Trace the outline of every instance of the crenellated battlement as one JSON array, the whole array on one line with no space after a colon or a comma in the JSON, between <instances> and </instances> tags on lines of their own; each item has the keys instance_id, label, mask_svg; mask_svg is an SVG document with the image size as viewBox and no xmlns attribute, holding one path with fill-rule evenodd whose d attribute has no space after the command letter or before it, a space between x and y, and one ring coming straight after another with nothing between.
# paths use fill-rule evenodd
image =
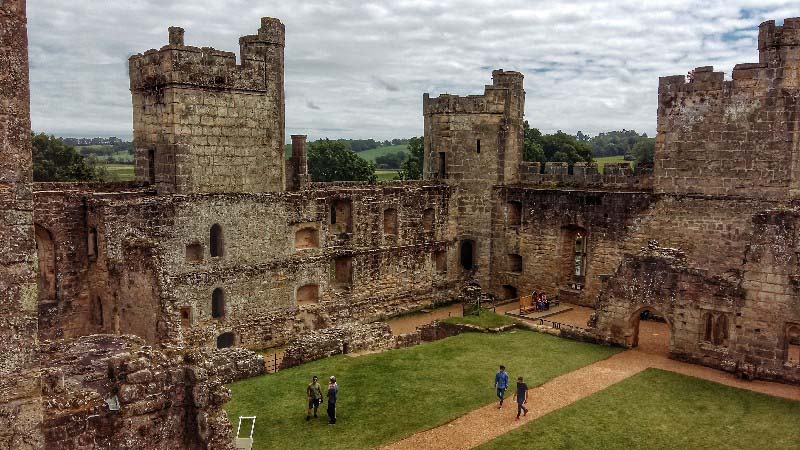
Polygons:
<instances>
[{"instance_id":1,"label":"crenellated battlement","mask_svg":"<svg viewBox=\"0 0 800 450\"><path fill-rule=\"evenodd\" d=\"M262 91L267 89L267 81L263 75L267 67L268 47L277 46L283 48L285 40L284 26L278 19L263 18L258 34L240 37L241 64L237 64L236 53L218 50L210 47L186 46L184 40L184 30L179 27L169 27L169 43L159 50L153 49L129 57L130 89L135 90L150 89L166 85L186 85L202 87Z\"/></svg>"},{"instance_id":2,"label":"crenellated battlement","mask_svg":"<svg viewBox=\"0 0 800 450\"><path fill-rule=\"evenodd\" d=\"M553 187L589 187L601 189L625 189L648 190L652 189L652 168L638 167L635 171L629 163L611 163L605 164L603 172L599 171L596 163L577 162L571 168L567 162L546 162L542 165L538 162L523 162L520 166L520 177L522 183Z\"/></svg>"},{"instance_id":3,"label":"crenellated battlement","mask_svg":"<svg viewBox=\"0 0 800 450\"><path fill-rule=\"evenodd\" d=\"M509 93L523 93L523 74L513 71L506 71L499 69L492 72L493 84L485 86L484 94L463 96L448 94L442 94L432 99L428 93L423 94L423 114L504 114L506 105L506 98Z\"/></svg>"}]
</instances>

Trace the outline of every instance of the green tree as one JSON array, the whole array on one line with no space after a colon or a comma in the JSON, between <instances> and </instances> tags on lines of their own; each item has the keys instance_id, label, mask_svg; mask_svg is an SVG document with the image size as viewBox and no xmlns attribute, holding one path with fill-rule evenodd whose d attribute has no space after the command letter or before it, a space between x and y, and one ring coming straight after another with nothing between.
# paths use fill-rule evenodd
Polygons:
<instances>
[{"instance_id":1,"label":"green tree","mask_svg":"<svg viewBox=\"0 0 800 450\"><path fill-rule=\"evenodd\" d=\"M633 147L631 153L636 161L636 165L643 164L653 164L654 156L655 142L655 138L646 138L638 141Z\"/></svg>"},{"instance_id":2,"label":"green tree","mask_svg":"<svg viewBox=\"0 0 800 450\"><path fill-rule=\"evenodd\" d=\"M403 164L401 169L398 173L398 178L402 180L407 180L422 179L424 152L424 141L423 137L413 137L408 140L407 147L409 151L408 158Z\"/></svg>"},{"instance_id":3,"label":"green tree","mask_svg":"<svg viewBox=\"0 0 800 450\"><path fill-rule=\"evenodd\" d=\"M308 159L309 172L313 181L320 182L343 181L360 181L375 182L376 178L374 165L360 157L342 142L325 139L309 144Z\"/></svg>"},{"instance_id":4,"label":"green tree","mask_svg":"<svg viewBox=\"0 0 800 450\"><path fill-rule=\"evenodd\" d=\"M73 147L67 145L54 137L42 133L32 135L33 181L67 182L72 181L104 181L105 167L94 157L90 162Z\"/></svg>"},{"instance_id":5,"label":"green tree","mask_svg":"<svg viewBox=\"0 0 800 450\"><path fill-rule=\"evenodd\" d=\"M583 161L588 162L592 162L592 150L589 144L585 141L581 141L572 136L560 131L554 134L544 135L537 128L531 128L527 122L524 122L524 152L523 159L527 161L544 163L549 161L556 162L567 162L570 164Z\"/></svg>"},{"instance_id":6,"label":"green tree","mask_svg":"<svg viewBox=\"0 0 800 450\"><path fill-rule=\"evenodd\" d=\"M400 169L402 164L407 158L406 152L401 151L389 153L379 156L375 158L375 164L377 168L382 169Z\"/></svg>"}]
</instances>

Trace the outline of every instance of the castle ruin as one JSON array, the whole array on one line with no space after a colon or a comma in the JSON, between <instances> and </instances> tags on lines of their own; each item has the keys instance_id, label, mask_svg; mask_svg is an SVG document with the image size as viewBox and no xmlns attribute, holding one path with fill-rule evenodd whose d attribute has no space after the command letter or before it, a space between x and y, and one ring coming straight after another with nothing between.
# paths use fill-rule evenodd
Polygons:
<instances>
[{"instance_id":1,"label":"castle ruin","mask_svg":"<svg viewBox=\"0 0 800 450\"><path fill-rule=\"evenodd\" d=\"M691 83L682 76L660 78L655 164L652 169L610 165L601 174L593 164L523 162L524 75L496 69L482 96L424 95L424 180L375 184L309 182L304 136L292 136L292 158L284 159L284 27L278 19L264 18L256 35L241 37L239 63L233 53L186 45L182 28L170 28L167 46L130 57L136 172L136 183L31 183L25 0L0 4L0 150L0 192L3 244L0 288L5 295L0 331L9 352L0 365L0 448L138 448L144 435L149 448L228 448L230 428L222 411L230 368L247 358L234 352L283 345L312 330L378 321L453 299L471 281L498 297L512 299L536 289L597 310L590 330L597 342L635 347L640 312L647 309L669 323L671 357L764 379L800 384L800 211L796 207L800 190L800 18L760 25L759 63L736 65L730 82L710 67L697 68ZM105 401L115 395L123 410L110 411Z\"/></svg>"}]
</instances>

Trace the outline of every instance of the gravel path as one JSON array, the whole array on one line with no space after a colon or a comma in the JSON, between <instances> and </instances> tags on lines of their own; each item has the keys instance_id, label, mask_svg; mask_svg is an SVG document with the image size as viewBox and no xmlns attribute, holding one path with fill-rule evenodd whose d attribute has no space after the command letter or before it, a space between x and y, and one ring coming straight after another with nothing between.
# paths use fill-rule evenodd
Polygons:
<instances>
[{"instance_id":1,"label":"gravel path","mask_svg":"<svg viewBox=\"0 0 800 450\"><path fill-rule=\"evenodd\" d=\"M514 421L517 406L509 399L502 410L497 410L496 403L475 410L449 423L414 435L385 447L394 450L406 449L413 450L438 449L469 449L502 435L521 425L608 387L649 367L653 367L753 391L800 401L800 387L761 381L746 382L718 370L668 359L665 352L669 336L665 324L642 321L640 328L640 347L620 353L609 358L555 378L538 387L530 389L528 405L530 412L518 422Z\"/></svg>"}]
</instances>

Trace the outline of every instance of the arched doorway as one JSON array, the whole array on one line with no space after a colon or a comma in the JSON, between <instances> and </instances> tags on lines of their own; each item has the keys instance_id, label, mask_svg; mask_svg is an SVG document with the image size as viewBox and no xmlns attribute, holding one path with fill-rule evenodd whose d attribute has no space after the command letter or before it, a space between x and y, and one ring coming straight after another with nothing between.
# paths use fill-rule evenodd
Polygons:
<instances>
[{"instance_id":1,"label":"arched doorway","mask_svg":"<svg viewBox=\"0 0 800 450\"><path fill-rule=\"evenodd\" d=\"M638 309L632 313L629 320L631 333L626 338L626 344L631 348L636 347L641 351L645 353L664 355L668 355L670 351L671 345L672 325L669 321L669 318L652 306L645 306Z\"/></svg>"},{"instance_id":2,"label":"arched doorway","mask_svg":"<svg viewBox=\"0 0 800 450\"><path fill-rule=\"evenodd\" d=\"M216 340L216 344L217 348L229 348L235 346L235 337L234 333L230 332L226 332L219 335Z\"/></svg>"}]
</instances>

